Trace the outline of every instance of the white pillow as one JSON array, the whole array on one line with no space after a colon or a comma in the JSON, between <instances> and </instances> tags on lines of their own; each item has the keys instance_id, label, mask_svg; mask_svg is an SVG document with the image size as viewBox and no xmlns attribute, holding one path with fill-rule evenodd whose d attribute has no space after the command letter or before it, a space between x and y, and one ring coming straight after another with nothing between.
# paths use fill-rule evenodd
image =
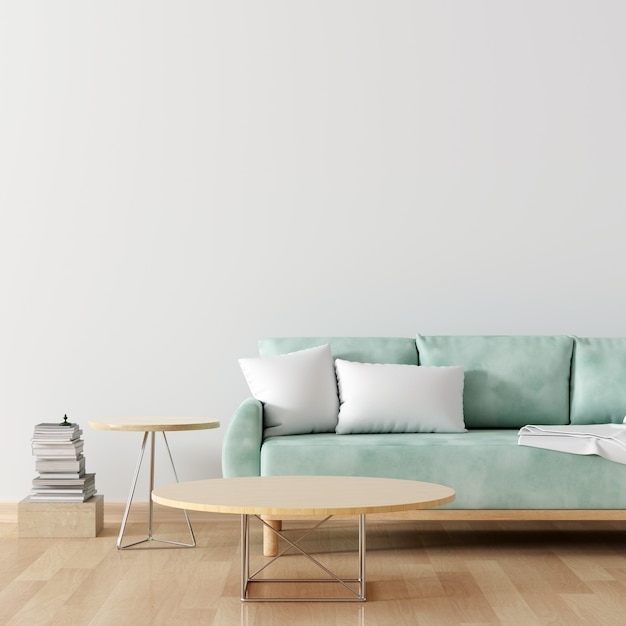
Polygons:
<instances>
[{"instance_id":1,"label":"white pillow","mask_svg":"<svg viewBox=\"0 0 626 626\"><path fill-rule=\"evenodd\" d=\"M239 363L253 396L264 404L264 436L299 434L322 432L333 432L336 428L339 407L334 366L330 345L321 346L276 356L239 359Z\"/></svg>"},{"instance_id":2,"label":"white pillow","mask_svg":"<svg viewBox=\"0 0 626 626\"><path fill-rule=\"evenodd\" d=\"M465 432L463 409L464 369L459 366L436 367L399 364L374 364L353 362L337 359L335 363L340 401L339 415L336 430L337 434L360 433L452 432Z\"/></svg>"}]
</instances>

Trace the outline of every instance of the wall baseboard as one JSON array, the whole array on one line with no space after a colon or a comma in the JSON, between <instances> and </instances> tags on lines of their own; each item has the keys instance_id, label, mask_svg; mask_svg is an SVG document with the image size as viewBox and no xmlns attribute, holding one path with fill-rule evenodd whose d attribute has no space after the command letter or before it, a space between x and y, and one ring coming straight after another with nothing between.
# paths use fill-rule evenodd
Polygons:
<instances>
[{"instance_id":1,"label":"wall baseboard","mask_svg":"<svg viewBox=\"0 0 626 626\"><path fill-rule=\"evenodd\" d=\"M181 510L154 504L154 523L167 523L184 522L183 514ZM104 506L104 523L114 525L121 524L125 508L127 502L107 502L105 497ZM0 523L18 523L18 502L0 502ZM198 523L204 521L226 521L229 517L237 520L239 516L216 513L209 513L189 511L189 516L192 523ZM148 501L138 501L133 503L127 523L142 522L147 519L148 511Z\"/></svg>"}]
</instances>

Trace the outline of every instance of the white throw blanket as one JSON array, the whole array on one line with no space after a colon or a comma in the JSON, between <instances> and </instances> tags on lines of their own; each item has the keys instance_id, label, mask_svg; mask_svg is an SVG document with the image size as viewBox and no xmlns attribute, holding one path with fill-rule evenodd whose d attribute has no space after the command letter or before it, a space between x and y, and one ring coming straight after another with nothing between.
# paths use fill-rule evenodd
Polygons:
<instances>
[{"instance_id":1,"label":"white throw blanket","mask_svg":"<svg viewBox=\"0 0 626 626\"><path fill-rule=\"evenodd\" d=\"M598 455L615 462L626 464L626 424L617 424L569 425L563 426L546 426L528 425L521 428L519 432L518 444L583 455Z\"/></svg>"}]
</instances>

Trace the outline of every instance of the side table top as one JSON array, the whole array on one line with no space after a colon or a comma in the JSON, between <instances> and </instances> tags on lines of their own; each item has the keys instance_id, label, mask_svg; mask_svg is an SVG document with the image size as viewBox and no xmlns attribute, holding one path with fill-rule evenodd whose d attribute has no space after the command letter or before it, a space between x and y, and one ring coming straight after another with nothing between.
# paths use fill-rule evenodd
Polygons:
<instances>
[{"instance_id":1,"label":"side table top","mask_svg":"<svg viewBox=\"0 0 626 626\"><path fill-rule=\"evenodd\" d=\"M166 506L200 511L239 514L274 515L347 515L390 512L435 507L451 502L455 499L455 491L449 487L432 483L386 478L334 476L280 476L210 479L177 483L153 489L152 500Z\"/></svg>"},{"instance_id":2,"label":"side table top","mask_svg":"<svg viewBox=\"0 0 626 626\"><path fill-rule=\"evenodd\" d=\"M177 431L210 429L220 427L219 421L196 417L121 417L87 422L90 428L100 430L147 432L148 431Z\"/></svg>"}]
</instances>

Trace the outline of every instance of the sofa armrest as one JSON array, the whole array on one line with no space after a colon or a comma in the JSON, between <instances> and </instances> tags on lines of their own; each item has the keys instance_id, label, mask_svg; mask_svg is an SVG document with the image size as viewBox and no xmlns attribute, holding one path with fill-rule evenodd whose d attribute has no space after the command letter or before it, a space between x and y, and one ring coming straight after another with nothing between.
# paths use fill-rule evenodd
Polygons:
<instances>
[{"instance_id":1,"label":"sofa armrest","mask_svg":"<svg viewBox=\"0 0 626 626\"><path fill-rule=\"evenodd\" d=\"M260 452L263 435L263 408L261 402L253 398L248 398L238 407L233 416L224 438L222 449L222 473L224 477L260 476Z\"/></svg>"}]
</instances>

